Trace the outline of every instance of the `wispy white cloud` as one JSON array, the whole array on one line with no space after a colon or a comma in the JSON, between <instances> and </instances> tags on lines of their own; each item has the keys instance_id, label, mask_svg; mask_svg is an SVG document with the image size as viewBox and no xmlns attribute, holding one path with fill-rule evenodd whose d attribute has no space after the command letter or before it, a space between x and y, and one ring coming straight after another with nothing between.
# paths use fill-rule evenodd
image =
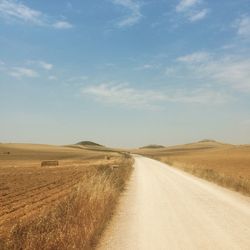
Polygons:
<instances>
[{"instance_id":1,"label":"wispy white cloud","mask_svg":"<svg viewBox=\"0 0 250 250\"><path fill-rule=\"evenodd\" d=\"M187 71L193 76L214 83L224 84L237 90L250 92L250 59L248 58L239 57L226 55L222 56L217 56L204 52L198 52L191 54L187 55L177 58L177 61L184 64L181 66L185 66Z\"/></svg>"},{"instance_id":2,"label":"wispy white cloud","mask_svg":"<svg viewBox=\"0 0 250 250\"><path fill-rule=\"evenodd\" d=\"M233 27L236 28L238 35L243 37L250 38L250 16L248 15L244 15L242 16L234 22Z\"/></svg>"},{"instance_id":3,"label":"wispy white cloud","mask_svg":"<svg viewBox=\"0 0 250 250\"><path fill-rule=\"evenodd\" d=\"M59 20L53 21L50 17L38 10L33 9L30 7L17 0L0 0L0 17L1 17L7 20L13 20L25 22L33 25L44 26L48 26L53 27L57 29L67 28L71 28L72 26L71 24L65 21L61 21Z\"/></svg>"},{"instance_id":4,"label":"wispy white cloud","mask_svg":"<svg viewBox=\"0 0 250 250\"><path fill-rule=\"evenodd\" d=\"M51 75L47 78L51 81L53 81L58 79L56 76L52 75Z\"/></svg>"},{"instance_id":5,"label":"wispy white cloud","mask_svg":"<svg viewBox=\"0 0 250 250\"><path fill-rule=\"evenodd\" d=\"M199 10L198 12L191 13L189 17L189 19L191 22L195 22L203 19L207 16L208 12L209 12L208 9L201 9L203 10Z\"/></svg>"},{"instance_id":6,"label":"wispy white cloud","mask_svg":"<svg viewBox=\"0 0 250 250\"><path fill-rule=\"evenodd\" d=\"M31 61L26 61L25 63L17 65L10 65L0 61L0 70L5 73L13 77L20 79L26 77L31 78L38 77L41 72L41 68L43 70L50 71L54 68L53 64L43 61L33 61L29 60Z\"/></svg>"},{"instance_id":7,"label":"wispy white cloud","mask_svg":"<svg viewBox=\"0 0 250 250\"><path fill-rule=\"evenodd\" d=\"M32 23L38 24L42 24L43 22L42 18L43 19L44 18L42 12L32 9L29 7L19 2L12 0L1 0L0 3L0 15L6 18L13 18L21 20Z\"/></svg>"},{"instance_id":8,"label":"wispy white cloud","mask_svg":"<svg viewBox=\"0 0 250 250\"><path fill-rule=\"evenodd\" d=\"M42 61L40 61L38 62L41 67L46 70L51 70L53 68L53 64Z\"/></svg>"},{"instance_id":9,"label":"wispy white cloud","mask_svg":"<svg viewBox=\"0 0 250 250\"><path fill-rule=\"evenodd\" d=\"M144 69L150 69L155 68L155 65L150 64L146 64L141 67Z\"/></svg>"},{"instance_id":10,"label":"wispy white cloud","mask_svg":"<svg viewBox=\"0 0 250 250\"><path fill-rule=\"evenodd\" d=\"M182 14L191 22L196 22L203 19L208 15L209 11L207 8L203 8L202 5L203 1L199 0L181 0L178 4L175 9L177 13L181 13Z\"/></svg>"},{"instance_id":11,"label":"wispy white cloud","mask_svg":"<svg viewBox=\"0 0 250 250\"><path fill-rule=\"evenodd\" d=\"M120 6L124 8L128 11L129 11L129 15L126 16L121 20L116 24L120 27L132 26L134 25L140 21L142 17L141 8L141 3L135 0L111 0L112 3L116 5Z\"/></svg>"},{"instance_id":12,"label":"wispy white cloud","mask_svg":"<svg viewBox=\"0 0 250 250\"><path fill-rule=\"evenodd\" d=\"M158 64L144 64L144 65L136 67L135 70L150 70L157 69L161 66Z\"/></svg>"},{"instance_id":13,"label":"wispy white cloud","mask_svg":"<svg viewBox=\"0 0 250 250\"><path fill-rule=\"evenodd\" d=\"M53 26L54 28L59 29L69 29L73 27L74 26L70 23L66 21L58 21L54 23Z\"/></svg>"},{"instance_id":14,"label":"wispy white cloud","mask_svg":"<svg viewBox=\"0 0 250 250\"><path fill-rule=\"evenodd\" d=\"M177 61L181 62L190 63L198 63L206 61L210 58L210 54L206 52L196 52L194 53L182 56L177 58Z\"/></svg>"},{"instance_id":15,"label":"wispy white cloud","mask_svg":"<svg viewBox=\"0 0 250 250\"><path fill-rule=\"evenodd\" d=\"M9 75L10 75L16 78L20 79L24 77L33 78L38 77L39 75L35 70L28 68L19 67L15 67L13 68L9 71Z\"/></svg>"},{"instance_id":16,"label":"wispy white cloud","mask_svg":"<svg viewBox=\"0 0 250 250\"><path fill-rule=\"evenodd\" d=\"M34 66L38 68L43 68L41 69L47 70L49 71L53 69L54 65L45 61L41 60L36 61L32 60L30 60L25 63L28 65L34 67Z\"/></svg>"},{"instance_id":17,"label":"wispy white cloud","mask_svg":"<svg viewBox=\"0 0 250 250\"><path fill-rule=\"evenodd\" d=\"M221 103L226 101L226 96L218 92L207 89L181 90L183 89L175 90L170 90L162 89L158 90L146 89L139 89L131 87L127 84L114 84L103 84L91 86L84 87L82 90L82 94L95 99L98 101L106 103L123 105L128 107L139 108L158 108L163 106L170 102L181 103L191 103L208 104Z\"/></svg>"},{"instance_id":18,"label":"wispy white cloud","mask_svg":"<svg viewBox=\"0 0 250 250\"><path fill-rule=\"evenodd\" d=\"M201 2L200 0L181 0L177 6L176 7L176 11L178 12L182 12L186 11L195 6Z\"/></svg>"}]
</instances>

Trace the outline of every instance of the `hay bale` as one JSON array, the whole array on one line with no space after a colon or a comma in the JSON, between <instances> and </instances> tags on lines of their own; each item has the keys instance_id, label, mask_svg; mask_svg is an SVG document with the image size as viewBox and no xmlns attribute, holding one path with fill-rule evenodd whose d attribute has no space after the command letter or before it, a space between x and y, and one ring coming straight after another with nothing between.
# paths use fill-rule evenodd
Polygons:
<instances>
[{"instance_id":1,"label":"hay bale","mask_svg":"<svg viewBox=\"0 0 250 250\"><path fill-rule=\"evenodd\" d=\"M41 167L50 166L58 166L59 165L59 161L53 161L49 160L51 161L42 161L41 163Z\"/></svg>"}]
</instances>

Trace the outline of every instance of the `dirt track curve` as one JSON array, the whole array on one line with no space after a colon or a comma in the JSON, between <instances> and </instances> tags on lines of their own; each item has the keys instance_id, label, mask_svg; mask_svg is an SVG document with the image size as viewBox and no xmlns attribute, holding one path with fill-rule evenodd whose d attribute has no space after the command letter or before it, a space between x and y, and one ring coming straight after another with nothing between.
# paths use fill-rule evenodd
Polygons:
<instances>
[{"instance_id":1,"label":"dirt track curve","mask_svg":"<svg viewBox=\"0 0 250 250\"><path fill-rule=\"evenodd\" d=\"M203 250L210 249L215 250L219 249L224 250L250 250L250 198L229 190L223 188L180 171L154 160L139 156L135 156L135 168L131 179L126 190L121 199L114 216L107 228L97 248L99 250L180 250Z\"/></svg>"}]
</instances>

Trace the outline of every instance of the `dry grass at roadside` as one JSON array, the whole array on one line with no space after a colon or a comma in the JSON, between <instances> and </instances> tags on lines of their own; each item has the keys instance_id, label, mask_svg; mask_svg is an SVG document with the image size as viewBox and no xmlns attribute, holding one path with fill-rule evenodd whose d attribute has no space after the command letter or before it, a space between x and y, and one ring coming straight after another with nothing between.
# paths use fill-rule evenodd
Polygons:
<instances>
[{"instance_id":1,"label":"dry grass at roadside","mask_svg":"<svg viewBox=\"0 0 250 250\"><path fill-rule=\"evenodd\" d=\"M224 144L213 142L200 142L202 143L197 143L167 148L159 150L154 150L140 151L140 153L156 159L183 170L197 176L242 193L246 195L250 195L250 146L237 146Z\"/></svg>"},{"instance_id":2,"label":"dry grass at roadside","mask_svg":"<svg viewBox=\"0 0 250 250\"><path fill-rule=\"evenodd\" d=\"M99 237L107 222L111 216L121 191L124 189L126 180L128 179L132 169L132 159L127 158L123 155L114 153L110 154L111 160L105 160L107 153L94 153L82 151L71 151L78 156L73 159L65 159L65 165L61 159L61 166L57 167L41 168L37 166L30 166L28 154L24 162L28 164L28 167L16 166L15 167L3 165L7 163L6 159L2 162L2 177L5 182L5 186L0 189L0 197L3 202L3 213L0 213L0 227L2 231L0 242L0 249L26 250L43 249L63 249L92 249ZM13 152L11 162L21 164L15 158ZM12 177L12 186L7 186L8 182ZM118 165L118 168L112 169L113 164ZM21 186L23 190L16 188Z\"/></svg>"},{"instance_id":3,"label":"dry grass at roadside","mask_svg":"<svg viewBox=\"0 0 250 250\"><path fill-rule=\"evenodd\" d=\"M23 224L22 222L13 227L7 244L6 249L60 249L93 249L95 244L104 228L112 213L120 193L124 189L126 180L128 179L131 169L132 160L123 160L118 169L114 170L106 166L101 166L97 167L90 173L86 175L68 197L47 213L45 212L36 219Z\"/></svg>"},{"instance_id":4,"label":"dry grass at roadside","mask_svg":"<svg viewBox=\"0 0 250 250\"><path fill-rule=\"evenodd\" d=\"M202 178L216 183L224 187L230 188L234 190L242 193L248 195L250 195L250 179L243 177L237 177L235 176L223 173L223 171L217 171L217 170L212 168L212 167L208 168L200 167L198 167L203 165L193 165L183 162L173 161L166 158L161 158L160 160L172 166L176 167L194 175ZM198 163L201 164L203 163Z\"/></svg>"}]
</instances>

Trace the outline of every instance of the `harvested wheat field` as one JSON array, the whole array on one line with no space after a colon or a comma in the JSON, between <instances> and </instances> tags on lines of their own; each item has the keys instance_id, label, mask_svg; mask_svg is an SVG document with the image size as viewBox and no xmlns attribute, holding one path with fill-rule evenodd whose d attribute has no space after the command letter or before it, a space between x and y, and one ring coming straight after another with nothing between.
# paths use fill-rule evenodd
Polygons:
<instances>
[{"instance_id":1,"label":"harvested wheat field","mask_svg":"<svg viewBox=\"0 0 250 250\"><path fill-rule=\"evenodd\" d=\"M250 145L240 145L238 146L229 144L225 144L209 140L205 140L197 143L188 144L177 146L158 149L145 148L143 149L135 150L136 153L148 156L169 164L170 165L181 169L208 180L241 192L250 196Z\"/></svg>"},{"instance_id":2,"label":"harvested wheat field","mask_svg":"<svg viewBox=\"0 0 250 250\"><path fill-rule=\"evenodd\" d=\"M97 240L112 212L117 199L131 171L132 160L126 155L119 153L113 152L105 148L93 149L87 147L75 146L64 147L44 145L14 144L0 144L0 249L90 249ZM56 161L59 166L40 166L45 161ZM120 166L115 170L111 169L113 165Z\"/></svg>"}]
</instances>

